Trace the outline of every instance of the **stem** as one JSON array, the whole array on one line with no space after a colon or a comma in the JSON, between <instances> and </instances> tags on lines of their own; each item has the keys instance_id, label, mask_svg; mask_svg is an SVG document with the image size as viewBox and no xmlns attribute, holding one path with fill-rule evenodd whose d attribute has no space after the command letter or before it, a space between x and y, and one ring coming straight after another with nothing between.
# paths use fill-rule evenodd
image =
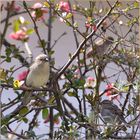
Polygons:
<instances>
[{"instance_id":1,"label":"stem","mask_svg":"<svg viewBox=\"0 0 140 140\"><path fill-rule=\"evenodd\" d=\"M7 12L5 24L4 28L3 33L1 36L1 40L0 45L1 43L0 48L0 53L1 51L1 50L3 42L4 39L8 28L9 20L10 13L10 9L8 10L7 11ZM7 7L10 7L10 5L8 1L7 3ZM12 3L11 4L12 6Z\"/></svg>"},{"instance_id":2,"label":"stem","mask_svg":"<svg viewBox=\"0 0 140 140\"><path fill-rule=\"evenodd\" d=\"M32 53L28 45L28 42L24 42L25 48L28 54L29 58L31 58L31 63L32 61L32 57L33 59Z\"/></svg>"},{"instance_id":3,"label":"stem","mask_svg":"<svg viewBox=\"0 0 140 140\"><path fill-rule=\"evenodd\" d=\"M52 15L52 9L50 6L49 10L49 14L48 25L48 39L47 43L48 41L47 48L49 61L51 61L51 55L49 55L51 50L51 46L52 32L52 19L51 21ZM53 118L54 113L53 112L53 108L50 108L50 131L49 135L50 133L49 138L52 139L53 139L54 124L54 116ZM52 92L50 92L49 95L50 99L52 96ZM52 71L51 69L50 71Z\"/></svg>"},{"instance_id":4,"label":"stem","mask_svg":"<svg viewBox=\"0 0 140 140\"><path fill-rule=\"evenodd\" d=\"M25 8L31 19L33 21L34 27L36 34L37 35L42 48L43 48L43 51L45 55L46 53L45 47L42 41L41 37L38 30L38 26L37 26L35 21L30 12L25 1L23 1L24 8Z\"/></svg>"},{"instance_id":5,"label":"stem","mask_svg":"<svg viewBox=\"0 0 140 140\"><path fill-rule=\"evenodd\" d=\"M86 37L79 45L77 49L73 55L72 55L71 59L68 60L68 61L60 71L59 71L57 76L56 77L57 80L64 72L69 66L77 56L82 48L89 39L94 35L96 31L94 30L87 36ZM112 7L107 13L98 23L96 27L97 27L97 30L103 22L110 14L115 7L118 2L118 0L117 0Z\"/></svg>"}]
</instances>

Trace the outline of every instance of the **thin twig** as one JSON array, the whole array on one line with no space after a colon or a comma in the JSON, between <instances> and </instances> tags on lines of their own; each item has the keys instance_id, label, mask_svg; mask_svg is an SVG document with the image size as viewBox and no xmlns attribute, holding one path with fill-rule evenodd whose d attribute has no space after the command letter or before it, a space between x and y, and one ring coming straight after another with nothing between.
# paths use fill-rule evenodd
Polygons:
<instances>
[{"instance_id":1,"label":"thin twig","mask_svg":"<svg viewBox=\"0 0 140 140\"><path fill-rule=\"evenodd\" d=\"M7 3L7 7L9 7L9 11L8 9L7 12L6 19L3 32L1 36L1 40L0 44L3 44L3 40L4 40L9 24L8 26L9 22L10 11L11 13L10 8L13 2L12 1L10 5L8 1ZM1 49L2 45L0 45L0 51L1 53Z\"/></svg>"},{"instance_id":2,"label":"thin twig","mask_svg":"<svg viewBox=\"0 0 140 140\"><path fill-rule=\"evenodd\" d=\"M22 14L27 13L27 11L21 11L19 12L15 12L10 15L9 18ZM8 17L5 18L1 20L1 24L5 22L7 18Z\"/></svg>"},{"instance_id":3,"label":"thin twig","mask_svg":"<svg viewBox=\"0 0 140 140\"><path fill-rule=\"evenodd\" d=\"M33 22L34 28L37 35L42 48L43 48L44 55L45 53L46 55L46 52L45 47L43 43L40 35L38 30L38 26L37 26L35 21L30 12L25 1L23 1L24 8L25 8L30 17Z\"/></svg>"},{"instance_id":4,"label":"thin twig","mask_svg":"<svg viewBox=\"0 0 140 140\"><path fill-rule=\"evenodd\" d=\"M64 72L69 66L77 56L82 48L85 44L87 41L88 40L95 34L96 30L93 30L79 45L79 46L75 52L72 56L71 59L68 60L68 61L60 71L59 71L57 76L56 77L57 80ZM97 27L97 30L103 22L110 14L115 7L118 2L118 0L117 0L113 6L112 7L107 13L99 22L96 27Z\"/></svg>"}]
</instances>

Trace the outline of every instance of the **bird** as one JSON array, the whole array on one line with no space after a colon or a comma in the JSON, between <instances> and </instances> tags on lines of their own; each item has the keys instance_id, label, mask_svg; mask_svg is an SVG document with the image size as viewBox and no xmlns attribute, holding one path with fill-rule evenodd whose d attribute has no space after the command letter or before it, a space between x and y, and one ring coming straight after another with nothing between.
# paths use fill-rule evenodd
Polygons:
<instances>
[{"instance_id":1,"label":"bird","mask_svg":"<svg viewBox=\"0 0 140 140\"><path fill-rule=\"evenodd\" d=\"M27 87L38 88L45 85L48 82L50 73L50 67L49 62L47 56L48 55L43 54L38 55L35 59L35 60L31 66L29 68L29 72L25 80L25 84Z\"/></svg>"},{"instance_id":2,"label":"bird","mask_svg":"<svg viewBox=\"0 0 140 140\"><path fill-rule=\"evenodd\" d=\"M104 100L101 102L101 106L100 110L101 109L100 111L101 115L105 122L106 123L114 124L116 123L120 124L122 123L126 125L128 125L128 124L125 120L123 112L120 110L118 106L113 103L109 100Z\"/></svg>"},{"instance_id":3,"label":"bird","mask_svg":"<svg viewBox=\"0 0 140 140\"><path fill-rule=\"evenodd\" d=\"M87 53L87 58L91 58L97 54L99 58L101 56L102 56L107 53L109 49L111 44L113 44L114 38L110 36L106 37L105 39L101 39L94 43L96 44L92 47L94 48L90 48Z\"/></svg>"},{"instance_id":4,"label":"bird","mask_svg":"<svg viewBox=\"0 0 140 140\"><path fill-rule=\"evenodd\" d=\"M42 87L47 84L48 80L49 80L50 72L50 66L48 58L46 54L39 54L35 59L35 60L31 65L29 68L29 71L25 79L25 86L29 87L30 88L38 88ZM28 104L31 99L31 93L27 92L25 92L25 95L24 95L22 103L25 105Z\"/></svg>"}]
</instances>

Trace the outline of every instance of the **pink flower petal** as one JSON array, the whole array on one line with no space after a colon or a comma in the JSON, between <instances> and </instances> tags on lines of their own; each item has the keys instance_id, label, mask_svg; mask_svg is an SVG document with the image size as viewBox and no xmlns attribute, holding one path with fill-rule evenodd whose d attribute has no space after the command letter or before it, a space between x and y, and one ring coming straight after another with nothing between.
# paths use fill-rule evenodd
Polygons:
<instances>
[{"instance_id":1,"label":"pink flower petal","mask_svg":"<svg viewBox=\"0 0 140 140\"><path fill-rule=\"evenodd\" d=\"M44 6L40 3L36 3L31 7L34 9L42 8Z\"/></svg>"},{"instance_id":2,"label":"pink flower petal","mask_svg":"<svg viewBox=\"0 0 140 140\"><path fill-rule=\"evenodd\" d=\"M10 36L9 37L12 39L18 40L18 35L16 33L12 33L8 35Z\"/></svg>"},{"instance_id":3,"label":"pink flower petal","mask_svg":"<svg viewBox=\"0 0 140 140\"><path fill-rule=\"evenodd\" d=\"M18 75L18 80L20 81L25 80L25 77L26 79L28 72L29 74L29 70L26 70L24 71Z\"/></svg>"},{"instance_id":4,"label":"pink flower petal","mask_svg":"<svg viewBox=\"0 0 140 140\"><path fill-rule=\"evenodd\" d=\"M89 77L88 76L87 81L91 82L95 80L93 77Z\"/></svg>"},{"instance_id":5,"label":"pink flower petal","mask_svg":"<svg viewBox=\"0 0 140 140\"><path fill-rule=\"evenodd\" d=\"M70 7L68 2L66 2L60 1L59 6L60 10L64 12L70 12Z\"/></svg>"},{"instance_id":6,"label":"pink flower petal","mask_svg":"<svg viewBox=\"0 0 140 140\"><path fill-rule=\"evenodd\" d=\"M9 34L9 37L16 40L23 40L28 38L28 34L27 36L26 31L28 29L25 28L23 28L19 30L16 32L12 32L14 33Z\"/></svg>"}]
</instances>

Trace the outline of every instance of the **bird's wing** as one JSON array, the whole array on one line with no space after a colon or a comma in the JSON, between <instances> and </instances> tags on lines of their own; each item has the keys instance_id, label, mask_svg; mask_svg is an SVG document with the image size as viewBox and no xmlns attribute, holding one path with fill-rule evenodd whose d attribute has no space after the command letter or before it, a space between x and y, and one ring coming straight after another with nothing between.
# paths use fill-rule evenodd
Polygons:
<instances>
[{"instance_id":1,"label":"bird's wing","mask_svg":"<svg viewBox=\"0 0 140 140\"><path fill-rule=\"evenodd\" d=\"M113 104L112 103L112 108L114 112L114 114L121 116L123 116L123 112L119 109L117 105Z\"/></svg>"},{"instance_id":2,"label":"bird's wing","mask_svg":"<svg viewBox=\"0 0 140 140\"><path fill-rule=\"evenodd\" d=\"M102 45L103 43L103 39L101 39L95 42L96 46L97 47Z\"/></svg>"},{"instance_id":3,"label":"bird's wing","mask_svg":"<svg viewBox=\"0 0 140 140\"><path fill-rule=\"evenodd\" d=\"M30 72L34 63L35 62L33 62L28 69L29 72L28 73L25 79L25 83L26 87L28 85L26 83L28 74L30 74Z\"/></svg>"}]
</instances>

